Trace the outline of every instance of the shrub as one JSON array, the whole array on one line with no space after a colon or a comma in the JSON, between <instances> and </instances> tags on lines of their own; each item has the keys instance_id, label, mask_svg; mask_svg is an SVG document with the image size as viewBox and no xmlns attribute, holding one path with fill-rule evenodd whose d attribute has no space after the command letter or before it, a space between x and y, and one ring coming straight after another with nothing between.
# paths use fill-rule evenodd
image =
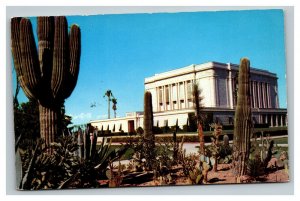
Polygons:
<instances>
[{"instance_id":1,"label":"shrub","mask_svg":"<svg viewBox=\"0 0 300 201\"><path fill-rule=\"evenodd\" d=\"M163 132L163 131L160 127L154 126L153 127L153 133L156 134L162 134Z\"/></svg>"},{"instance_id":2,"label":"shrub","mask_svg":"<svg viewBox=\"0 0 300 201\"><path fill-rule=\"evenodd\" d=\"M142 127L138 127L136 130L136 133L140 135L141 135L145 132L144 131Z\"/></svg>"},{"instance_id":3,"label":"shrub","mask_svg":"<svg viewBox=\"0 0 300 201\"><path fill-rule=\"evenodd\" d=\"M189 126L188 125L184 125L183 128L183 132L189 132Z\"/></svg>"},{"instance_id":4,"label":"shrub","mask_svg":"<svg viewBox=\"0 0 300 201\"><path fill-rule=\"evenodd\" d=\"M264 174L264 168L260 158L258 157L253 158L255 159L249 159L246 164L247 166L247 175L256 180L256 179Z\"/></svg>"}]
</instances>

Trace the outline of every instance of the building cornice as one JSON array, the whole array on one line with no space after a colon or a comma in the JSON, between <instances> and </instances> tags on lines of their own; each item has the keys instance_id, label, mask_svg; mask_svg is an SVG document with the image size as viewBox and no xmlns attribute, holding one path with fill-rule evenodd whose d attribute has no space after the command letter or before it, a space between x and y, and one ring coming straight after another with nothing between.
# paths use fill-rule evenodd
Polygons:
<instances>
[{"instance_id":1,"label":"building cornice","mask_svg":"<svg viewBox=\"0 0 300 201\"><path fill-rule=\"evenodd\" d=\"M144 83L147 84L153 83L157 81L163 80L179 76L181 76L194 73L195 74L199 72L205 71L213 69L218 69L226 71L227 70L231 70L238 71L238 67L240 67L236 64L228 63L223 63L212 61L213 62L209 62L201 64L194 64L181 68L157 74L153 76L146 78ZM251 67L249 71L253 74L266 76L278 79L277 75L274 73L269 72L269 71Z\"/></svg>"}]
</instances>

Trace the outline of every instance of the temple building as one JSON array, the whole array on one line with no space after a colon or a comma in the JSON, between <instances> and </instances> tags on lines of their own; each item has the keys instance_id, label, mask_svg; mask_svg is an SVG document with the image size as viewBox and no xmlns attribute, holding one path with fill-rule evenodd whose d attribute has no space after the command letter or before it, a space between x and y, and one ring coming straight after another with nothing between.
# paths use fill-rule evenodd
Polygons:
<instances>
[{"instance_id":1,"label":"temple building","mask_svg":"<svg viewBox=\"0 0 300 201\"><path fill-rule=\"evenodd\" d=\"M201 91L203 111L206 115L210 123L214 122L218 122L224 125L228 125L233 124L236 101L236 85L238 65L230 63L209 62L202 64L196 64L166 72L160 73L145 79L145 90L150 91L152 95L152 100L154 116L154 126L162 127L166 126L170 127L178 124L181 128L189 123L189 114L194 114L194 104L192 98L192 88L195 81L197 83ZM277 126L287 126L287 110L279 107L278 86L276 74L256 68L250 67L250 98L252 110L253 124L267 124L272 127ZM122 130L125 132L131 132L139 127L143 127L143 112L128 112L124 118L118 118L102 120L95 120L90 122L93 126L97 126L99 129L110 130L113 132L118 132Z\"/></svg>"}]
</instances>

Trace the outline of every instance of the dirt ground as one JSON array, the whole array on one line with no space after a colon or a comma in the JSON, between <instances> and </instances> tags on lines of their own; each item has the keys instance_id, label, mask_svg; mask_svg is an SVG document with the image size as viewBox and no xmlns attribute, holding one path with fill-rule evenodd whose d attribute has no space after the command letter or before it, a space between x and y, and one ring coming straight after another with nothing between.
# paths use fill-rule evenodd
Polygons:
<instances>
[{"instance_id":1,"label":"dirt ground","mask_svg":"<svg viewBox=\"0 0 300 201\"><path fill-rule=\"evenodd\" d=\"M236 183L236 180L230 168L230 164L219 164L218 166L218 170L217 172L211 171L209 171L208 176L208 183L206 184L232 184ZM242 178L242 183L266 183L283 182L287 182L289 181L289 177L287 173L286 173L284 169L279 169L281 170L274 170L274 171L260 177L255 180L245 177ZM158 180L156 181L151 181L144 183L136 185L137 186L151 186L170 185L189 185L191 184L188 178L184 177L179 171L177 179L176 180L176 184L175 183L171 184L165 184Z\"/></svg>"}]
</instances>

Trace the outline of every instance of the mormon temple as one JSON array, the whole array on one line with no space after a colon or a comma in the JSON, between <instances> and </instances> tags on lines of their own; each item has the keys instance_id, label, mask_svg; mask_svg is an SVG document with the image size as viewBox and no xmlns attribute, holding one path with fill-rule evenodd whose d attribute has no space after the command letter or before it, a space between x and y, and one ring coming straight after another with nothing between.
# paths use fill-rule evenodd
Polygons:
<instances>
[{"instance_id":1,"label":"mormon temple","mask_svg":"<svg viewBox=\"0 0 300 201\"><path fill-rule=\"evenodd\" d=\"M233 124L236 102L236 82L238 69L238 65L230 63L208 62L203 64L195 64L185 67L153 75L153 76L146 78L144 83L146 91L150 91L152 95L154 125L159 127L170 126L175 126L177 121L180 128L187 124L189 115L195 113L192 98L192 86L195 81L201 90L203 112L209 117L211 122L218 122L224 125L228 125ZM278 88L277 77L274 73L256 68L250 67L250 98L252 110L253 124L267 124L271 127L283 126L287 126L287 110L284 108L279 108ZM139 127L143 127L143 112L128 112L125 117L100 120L94 120L90 122L92 126L105 130L111 130L111 132L132 132Z\"/></svg>"}]
</instances>

